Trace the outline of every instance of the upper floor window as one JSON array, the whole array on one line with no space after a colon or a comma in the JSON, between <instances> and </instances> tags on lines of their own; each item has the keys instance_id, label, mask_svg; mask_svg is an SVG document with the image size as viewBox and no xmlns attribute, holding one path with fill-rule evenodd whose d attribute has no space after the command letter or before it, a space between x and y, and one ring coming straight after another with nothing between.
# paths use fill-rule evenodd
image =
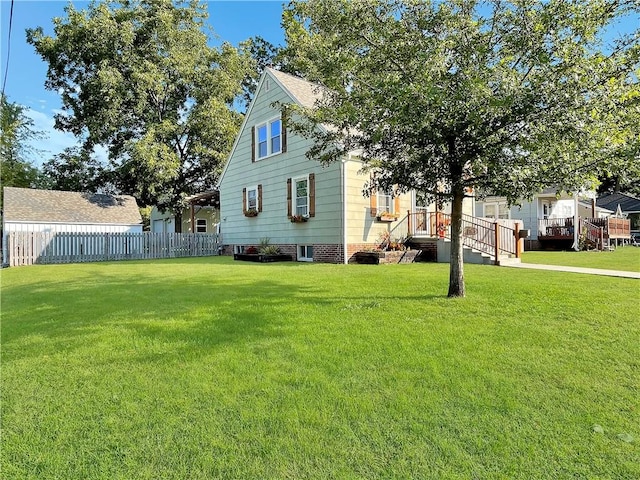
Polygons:
<instances>
[{"instance_id":1,"label":"upper floor window","mask_svg":"<svg viewBox=\"0 0 640 480\"><path fill-rule=\"evenodd\" d=\"M261 159L273 155L277 154L282 152L282 123L280 118L277 118L256 126L255 129L255 154L257 159Z\"/></svg>"}]
</instances>

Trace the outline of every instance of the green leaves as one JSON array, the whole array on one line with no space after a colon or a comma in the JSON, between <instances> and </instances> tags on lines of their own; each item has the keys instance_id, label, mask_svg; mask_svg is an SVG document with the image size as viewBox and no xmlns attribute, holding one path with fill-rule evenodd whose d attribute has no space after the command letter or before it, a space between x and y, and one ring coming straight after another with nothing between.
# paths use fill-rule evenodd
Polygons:
<instances>
[{"instance_id":1,"label":"green leaves","mask_svg":"<svg viewBox=\"0 0 640 480\"><path fill-rule=\"evenodd\" d=\"M609 134L608 127L620 123L604 116L619 113L622 105L607 107L612 91L607 85L613 80L637 86L637 78L631 73L638 60L636 39L610 55L600 54L601 32L613 18L638 8L626 2L470 2L466 1L430 2L397 1L335 2L318 0L292 3L283 17L292 60L309 79L319 81L336 92L317 106L323 111L308 120L346 130L362 132L355 145L344 143L336 148L332 138L315 135L323 150L361 148L364 162L377 161L388 174L378 177L405 187L436 191L440 180L503 194L513 199L531 194L544 185L559 185L571 190L593 175L604 159L596 139ZM510 184L504 180L515 174L521 181ZM549 175L555 170L562 170L562 175Z\"/></svg>"},{"instance_id":2,"label":"green leaves","mask_svg":"<svg viewBox=\"0 0 640 480\"><path fill-rule=\"evenodd\" d=\"M291 61L310 80L320 82L332 90L305 119L313 128L299 128L317 143L307 157L332 162L356 150L366 166L377 169L373 188L408 190L414 189L431 199L444 198L459 206L466 188L507 197L511 203L551 186L572 192L594 178L608 157L614 164L625 149L632 132L620 131L623 105L610 82L636 89L640 35L619 44L614 51L601 51L602 31L621 14L640 13L638 3L612 0L603 2L558 0L553 2L444 0L440 1L398 0L337 1L329 0L293 0L285 10L284 21Z\"/></svg>"},{"instance_id":3,"label":"green leaves","mask_svg":"<svg viewBox=\"0 0 640 480\"><path fill-rule=\"evenodd\" d=\"M164 209L177 210L185 196L213 187L239 126L240 118L231 108L234 100L241 92L241 81L246 76L249 60L228 44L217 49L209 47L203 25L207 15L204 5L194 2L174 2L167 0L122 0L90 4L86 10L75 10L71 4L67 9L67 18L54 20L54 37L45 36L41 28L28 31L28 40L49 65L46 86L61 91L64 113L56 117L56 127L73 133L82 139L87 150L98 144L108 146L111 165L117 175L116 184L126 193L135 194L142 205L155 204Z\"/></svg>"},{"instance_id":4,"label":"green leaves","mask_svg":"<svg viewBox=\"0 0 640 480\"><path fill-rule=\"evenodd\" d=\"M32 187L38 182L38 170L32 165L31 157L35 153L29 142L42 137L42 133L35 130L33 121L25 113L27 107L14 103L10 103L4 94L0 98L0 163L1 167L0 178L1 186Z\"/></svg>"}]
</instances>

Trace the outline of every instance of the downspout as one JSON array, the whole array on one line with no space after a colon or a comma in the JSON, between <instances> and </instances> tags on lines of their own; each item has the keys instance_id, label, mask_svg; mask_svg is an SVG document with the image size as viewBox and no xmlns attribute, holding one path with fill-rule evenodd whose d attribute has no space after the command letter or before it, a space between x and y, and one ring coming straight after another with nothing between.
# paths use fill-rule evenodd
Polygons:
<instances>
[{"instance_id":1,"label":"downspout","mask_svg":"<svg viewBox=\"0 0 640 480\"><path fill-rule=\"evenodd\" d=\"M343 209L342 214L343 256L343 264L348 264L348 255L347 232L347 188L346 163L350 157L350 153L346 160L343 158L341 162L341 172L342 194L343 199L342 203Z\"/></svg>"}]
</instances>

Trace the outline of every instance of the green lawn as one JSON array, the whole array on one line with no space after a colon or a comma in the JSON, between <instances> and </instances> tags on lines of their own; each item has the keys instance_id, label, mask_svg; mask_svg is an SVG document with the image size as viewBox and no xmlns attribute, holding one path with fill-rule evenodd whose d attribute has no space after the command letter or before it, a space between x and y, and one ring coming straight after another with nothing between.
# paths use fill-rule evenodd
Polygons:
<instances>
[{"instance_id":1,"label":"green lawn","mask_svg":"<svg viewBox=\"0 0 640 480\"><path fill-rule=\"evenodd\" d=\"M618 270L625 271L640 272L640 248L631 246L620 247L613 251L581 251L577 252L573 251L534 251L524 252L522 256L522 261L528 263L571 266L578 267Z\"/></svg>"},{"instance_id":2,"label":"green lawn","mask_svg":"<svg viewBox=\"0 0 640 480\"><path fill-rule=\"evenodd\" d=\"M21 267L2 270L2 477L6 479L389 479L393 478L450 479L640 479L640 323L637 280L473 265L466 265L467 298L447 300L448 264L388 265L250 264L219 258L166 261Z\"/></svg>"}]
</instances>

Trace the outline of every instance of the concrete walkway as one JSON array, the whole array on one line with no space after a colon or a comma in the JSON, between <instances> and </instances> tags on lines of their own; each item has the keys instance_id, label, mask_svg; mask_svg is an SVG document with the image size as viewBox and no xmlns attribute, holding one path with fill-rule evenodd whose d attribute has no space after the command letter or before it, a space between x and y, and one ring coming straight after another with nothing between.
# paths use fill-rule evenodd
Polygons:
<instances>
[{"instance_id":1,"label":"concrete walkway","mask_svg":"<svg viewBox=\"0 0 640 480\"><path fill-rule=\"evenodd\" d=\"M543 270L559 271L568 272L600 275L618 277L640 279L640 273L614 270L600 269L577 267L536 264L524 263L515 263L513 264L506 264L505 267L514 268L521 268Z\"/></svg>"}]
</instances>

